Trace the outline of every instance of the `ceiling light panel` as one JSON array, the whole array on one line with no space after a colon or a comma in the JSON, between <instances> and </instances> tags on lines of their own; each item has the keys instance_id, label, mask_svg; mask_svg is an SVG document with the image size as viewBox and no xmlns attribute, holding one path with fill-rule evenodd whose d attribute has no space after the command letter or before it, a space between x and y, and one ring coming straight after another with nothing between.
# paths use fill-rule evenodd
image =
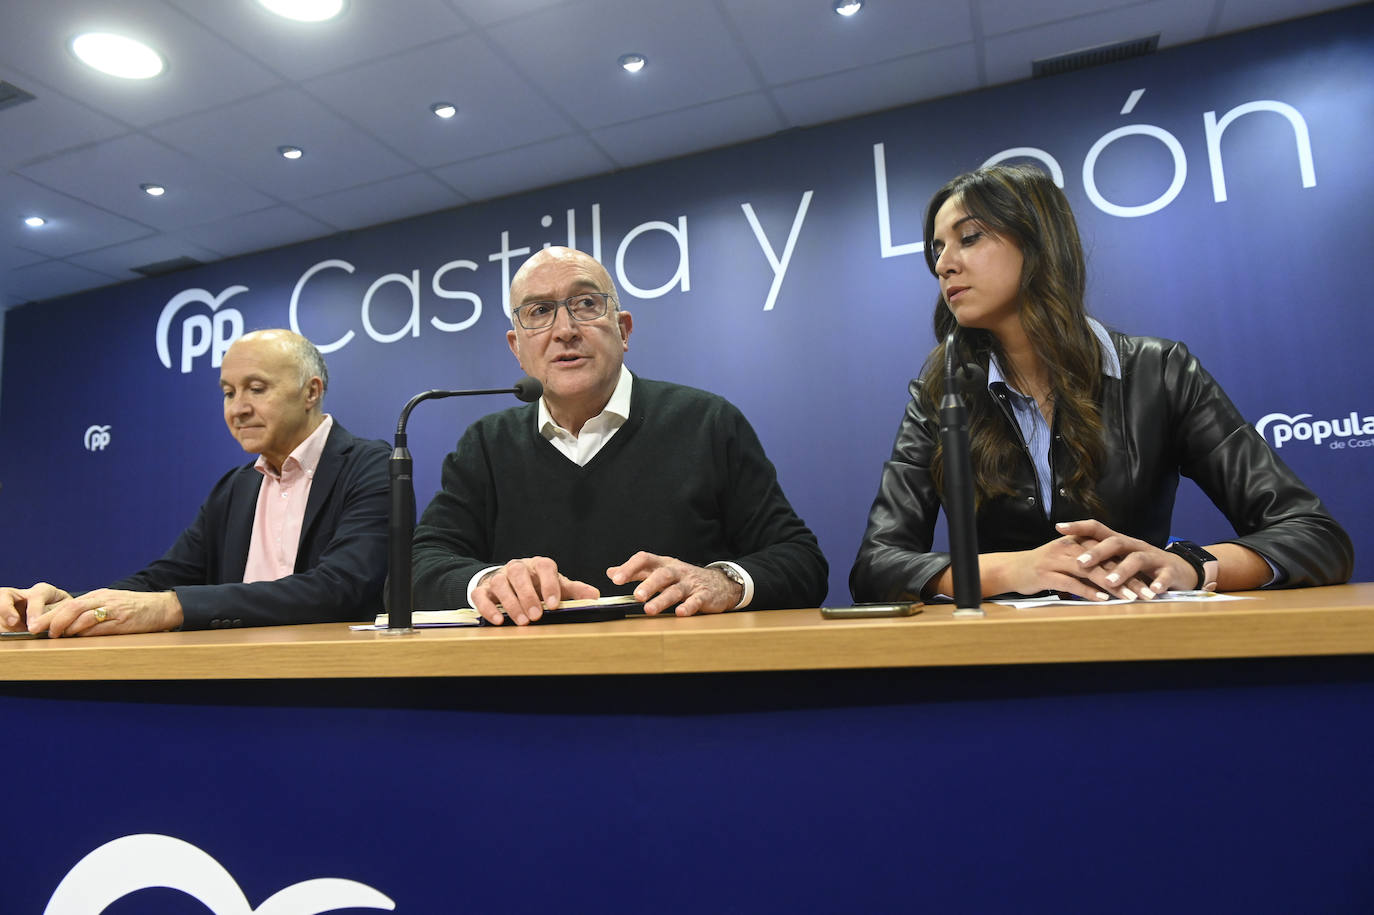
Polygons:
<instances>
[{"instance_id":1,"label":"ceiling light panel","mask_svg":"<svg viewBox=\"0 0 1374 915\"><path fill-rule=\"evenodd\" d=\"M299 22L313 23L326 21L336 18L344 11L344 0L258 0L259 4L276 15Z\"/></svg>"},{"instance_id":2,"label":"ceiling light panel","mask_svg":"<svg viewBox=\"0 0 1374 915\"><path fill-rule=\"evenodd\" d=\"M76 57L88 66L102 73L124 79L149 79L162 73L165 69L165 63L162 57L148 45L127 36L105 32L94 32L79 35L72 39L70 46Z\"/></svg>"}]
</instances>

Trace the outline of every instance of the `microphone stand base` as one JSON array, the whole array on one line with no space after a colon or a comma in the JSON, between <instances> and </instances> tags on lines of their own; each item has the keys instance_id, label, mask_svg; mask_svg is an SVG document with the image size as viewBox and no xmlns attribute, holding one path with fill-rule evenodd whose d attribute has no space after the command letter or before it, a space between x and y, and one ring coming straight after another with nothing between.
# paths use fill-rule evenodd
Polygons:
<instances>
[{"instance_id":1,"label":"microphone stand base","mask_svg":"<svg viewBox=\"0 0 1374 915\"><path fill-rule=\"evenodd\" d=\"M953 617L957 619L965 618L983 618L987 614L980 608L958 608L953 611Z\"/></svg>"},{"instance_id":2,"label":"microphone stand base","mask_svg":"<svg viewBox=\"0 0 1374 915\"><path fill-rule=\"evenodd\" d=\"M414 627L400 628L389 628L378 630L384 635L391 635L395 636L415 634L417 631Z\"/></svg>"}]
</instances>

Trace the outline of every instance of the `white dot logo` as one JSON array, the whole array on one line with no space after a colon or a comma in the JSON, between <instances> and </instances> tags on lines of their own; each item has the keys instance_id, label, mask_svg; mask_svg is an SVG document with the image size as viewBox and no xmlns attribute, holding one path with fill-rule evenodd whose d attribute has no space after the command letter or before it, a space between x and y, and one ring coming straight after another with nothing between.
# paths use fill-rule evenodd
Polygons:
<instances>
[{"instance_id":1,"label":"white dot logo","mask_svg":"<svg viewBox=\"0 0 1374 915\"><path fill-rule=\"evenodd\" d=\"M91 425L84 432L84 446L86 450L94 452L103 450L111 443L111 425Z\"/></svg>"}]
</instances>

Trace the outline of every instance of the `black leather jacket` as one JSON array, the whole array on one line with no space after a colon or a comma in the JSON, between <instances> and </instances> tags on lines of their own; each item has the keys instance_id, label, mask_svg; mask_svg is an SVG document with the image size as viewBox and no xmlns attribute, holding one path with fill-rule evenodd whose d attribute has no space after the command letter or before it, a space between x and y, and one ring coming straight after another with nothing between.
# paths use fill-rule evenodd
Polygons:
<instances>
[{"instance_id":1,"label":"black leather jacket","mask_svg":"<svg viewBox=\"0 0 1374 915\"><path fill-rule=\"evenodd\" d=\"M1108 513L1097 519L1117 531L1162 547L1168 540L1179 473L1193 479L1230 521L1238 536L1230 540L1261 554L1280 570L1279 587L1345 583L1353 569L1353 543L1319 500L1286 466L1181 342L1111 333L1122 366L1122 378L1104 378L1101 405L1108 457L1097 490ZM917 379L890 458L886 464L849 583L855 601L911 600L950 563L948 553L930 552L940 500L928 471L939 435L938 416L925 415ZM976 513L979 552L1017 551L1035 548L1058 536L1053 523L1090 517L1086 510L1064 497L1057 471L1050 516L1042 510L1033 464L1028 454L1012 484L1016 496L991 499ZM1052 447L1051 468L1061 468L1070 459L1057 436ZM1002 405L1008 421L1017 428L1009 408ZM993 397L986 389L972 396Z\"/></svg>"}]
</instances>

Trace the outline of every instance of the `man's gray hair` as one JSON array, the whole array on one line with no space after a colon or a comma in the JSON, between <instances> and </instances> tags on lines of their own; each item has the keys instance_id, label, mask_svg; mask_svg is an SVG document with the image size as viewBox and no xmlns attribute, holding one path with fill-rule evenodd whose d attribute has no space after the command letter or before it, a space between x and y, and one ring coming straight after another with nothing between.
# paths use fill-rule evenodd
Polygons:
<instances>
[{"instance_id":1,"label":"man's gray hair","mask_svg":"<svg viewBox=\"0 0 1374 915\"><path fill-rule=\"evenodd\" d=\"M318 376L322 380L321 401L328 388L329 377L327 365L321 352L311 341L299 334L284 335L283 341L290 350L299 369L301 386L304 387L312 377Z\"/></svg>"}]
</instances>

